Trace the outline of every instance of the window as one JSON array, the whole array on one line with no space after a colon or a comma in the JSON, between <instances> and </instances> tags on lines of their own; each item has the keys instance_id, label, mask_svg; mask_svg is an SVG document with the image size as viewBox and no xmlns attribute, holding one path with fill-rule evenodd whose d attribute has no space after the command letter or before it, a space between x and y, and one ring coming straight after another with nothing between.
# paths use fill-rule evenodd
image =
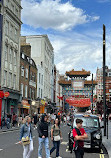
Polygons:
<instances>
[{"instance_id":1,"label":"window","mask_svg":"<svg viewBox=\"0 0 111 158\"><path fill-rule=\"evenodd\" d=\"M43 69L43 62L41 60L41 66Z\"/></svg>"},{"instance_id":2,"label":"window","mask_svg":"<svg viewBox=\"0 0 111 158\"><path fill-rule=\"evenodd\" d=\"M39 89L39 99L40 97L40 87Z\"/></svg>"},{"instance_id":3,"label":"window","mask_svg":"<svg viewBox=\"0 0 111 158\"><path fill-rule=\"evenodd\" d=\"M16 75L14 75L13 78L13 88L16 89Z\"/></svg>"},{"instance_id":4,"label":"window","mask_svg":"<svg viewBox=\"0 0 111 158\"><path fill-rule=\"evenodd\" d=\"M24 86L21 82L21 92L23 98L23 88Z\"/></svg>"},{"instance_id":5,"label":"window","mask_svg":"<svg viewBox=\"0 0 111 158\"><path fill-rule=\"evenodd\" d=\"M10 37L13 38L13 26L11 24L10 29Z\"/></svg>"},{"instance_id":6,"label":"window","mask_svg":"<svg viewBox=\"0 0 111 158\"><path fill-rule=\"evenodd\" d=\"M25 85L25 98L27 98L27 85Z\"/></svg>"},{"instance_id":7,"label":"window","mask_svg":"<svg viewBox=\"0 0 111 158\"><path fill-rule=\"evenodd\" d=\"M26 70L25 75L28 80L28 69L26 67Z\"/></svg>"},{"instance_id":8,"label":"window","mask_svg":"<svg viewBox=\"0 0 111 158\"><path fill-rule=\"evenodd\" d=\"M17 63L17 52L14 52L14 65L18 64Z\"/></svg>"},{"instance_id":9,"label":"window","mask_svg":"<svg viewBox=\"0 0 111 158\"><path fill-rule=\"evenodd\" d=\"M34 90L34 100L36 98L35 89Z\"/></svg>"},{"instance_id":10,"label":"window","mask_svg":"<svg viewBox=\"0 0 111 158\"><path fill-rule=\"evenodd\" d=\"M34 99L34 90L32 88L32 99Z\"/></svg>"},{"instance_id":11,"label":"window","mask_svg":"<svg viewBox=\"0 0 111 158\"><path fill-rule=\"evenodd\" d=\"M30 88L30 98L32 98L32 88Z\"/></svg>"},{"instance_id":12,"label":"window","mask_svg":"<svg viewBox=\"0 0 111 158\"><path fill-rule=\"evenodd\" d=\"M4 71L4 86L8 85L7 84L7 71Z\"/></svg>"},{"instance_id":13,"label":"window","mask_svg":"<svg viewBox=\"0 0 111 158\"><path fill-rule=\"evenodd\" d=\"M17 8L15 12L16 16L18 16L18 10Z\"/></svg>"},{"instance_id":14,"label":"window","mask_svg":"<svg viewBox=\"0 0 111 158\"><path fill-rule=\"evenodd\" d=\"M13 13L14 11L14 6L15 5L11 4L11 9Z\"/></svg>"},{"instance_id":15,"label":"window","mask_svg":"<svg viewBox=\"0 0 111 158\"><path fill-rule=\"evenodd\" d=\"M12 83L12 73L9 73L9 86L11 89Z\"/></svg>"},{"instance_id":16,"label":"window","mask_svg":"<svg viewBox=\"0 0 111 158\"><path fill-rule=\"evenodd\" d=\"M42 88L41 90L41 99L42 97Z\"/></svg>"},{"instance_id":17,"label":"window","mask_svg":"<svg viewBox=\"0 0 111 158\"><path fill-rule=\"evenodd\" d=\"M22 65L21 70L21 76L24 77L24 67Z\"/></svg>"},{"instance_id":18,"label":"window","mask_svg":"<svg viewBox=\"0 0 111 158\"><path fill-rule=\"evenodd\" d=\"M15 38L17 41L17 29L15 27Z\"/></svg>"},{"instance_id":19,"label":"window","mask_svg":"<svg viewBox=\"0 0 111 158\"><path fill-rule=\"evenodd\" d=\"M111 72L109 72L109 77L111 77Z\"/></svg>"},{"instance_id":20,"label":"window","mask_svg":"<svg viewBox=\"0 0 111 158\"><path fill-rule=\"evenodd\" d=\"M8 46L9 45L5 44L5 59L7 62L8 58Z\"/></svg>"},{"instance_id":21,"label":"window","mask_svg":"<svg viewBox=\"0 0 111 158\"><path fill-rule=\"evenodd\" d=\"M40 72L39 74L39 84L40 82Z\"/></svg>"},{"instance_id":22,"label":"window","mask_svg":"<svg viewBox=\"0 0 111 158\"><path fill-rule=\"evenodd\" d=\"M13 50L10 48L9 58L9 62L12 63Z\"/></svg>"},{"instance_id":23,"label":"window","mask_svg":"<svg viewBox=\"0 0 111 158\"><path fill-rule=\"evenodd\" d=\"M43 76L42 74L41 84L43 85Z\"/></svg>"},{"instance_id":24,"label":"window","mask_svg":"<svg viewBox=\"0 0 111 158\"><path fill-rule=\"evenodd\" d=\"M6 35L9 35L9 23L10 22L6 21L5 30Z\"/></svg>"}]
</instances>

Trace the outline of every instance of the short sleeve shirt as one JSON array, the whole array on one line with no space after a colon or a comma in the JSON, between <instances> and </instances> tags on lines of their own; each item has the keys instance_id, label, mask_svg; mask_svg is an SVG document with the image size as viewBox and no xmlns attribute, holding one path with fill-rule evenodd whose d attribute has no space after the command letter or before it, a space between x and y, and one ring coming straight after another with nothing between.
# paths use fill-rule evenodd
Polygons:
<instances>
[{"instance_id":1,"label":"short sleeve shirt","mask_svg":"<svg viewBox=\"0 0 111 158\"><path fill-rule=\"evenodd\" d=\"M81 133L81 136L87 133L85 132L84 128L80 128L82 129L79 129ZM79 145L78 143L79 147L83 147L84 146L84 142L83 141L79 141ZM73 131L73 135L74 139L76 135L77 137L77 133L74 127ZM73 145L75 148L75 142L74 140L74 145Z\"/></svg>"}]
</instances>

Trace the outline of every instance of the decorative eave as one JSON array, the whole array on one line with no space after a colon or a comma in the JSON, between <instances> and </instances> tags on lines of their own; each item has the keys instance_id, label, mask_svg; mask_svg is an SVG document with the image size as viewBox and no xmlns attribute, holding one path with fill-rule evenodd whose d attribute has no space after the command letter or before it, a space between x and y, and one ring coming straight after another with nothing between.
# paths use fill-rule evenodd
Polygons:
<instances>
[{"instance_id":1,"label":"decorative eave","mask_svg":"<svg viewBox=\"0 0 111 158\"><path fill-rule=\"evenodd\" d=\"M85 71L83 68L82 71L74 71L74 69L70 71L66 71L66 76L73 77L85 77L90 76L90 71Z\"/></svg>"},{"instance_id":2,"label":"decorative eave","mask_svg":"<svg viewBox=\"0 0 111 158\"><path fill-rule=\"evenodd\" d=\"M87 81L89 80L85 80L84 84L87 85L92 85L92 81L91 80ZM93 83L93 85L97 85L97 81L94 80Z\"/></svg>"},{"instance_id":3,"label":"decorative eave","mask_svg":"<svg viewBox=\"0 0 111 158\"><path fill-rule=\"evenodd\" d=\"M59 85L71 85L71 80L60 80L58 81Z\"/></svg>"}]
</instances>

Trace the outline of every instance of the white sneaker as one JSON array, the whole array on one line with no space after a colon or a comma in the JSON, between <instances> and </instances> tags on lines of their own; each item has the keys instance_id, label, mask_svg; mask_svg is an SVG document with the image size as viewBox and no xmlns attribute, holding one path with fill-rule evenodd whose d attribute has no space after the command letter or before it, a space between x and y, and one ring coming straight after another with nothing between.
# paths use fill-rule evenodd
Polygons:
<instances>
[{"instance_id":1,"label":"white sneaker","mask_svg":"<svg viewBox=\"0 0 111 158\"><path fill-rule=\"evenodd\" d=\"M39 157L37 158L41 158L43 157Z\"/></svg>"},{"instance_id":2,"label":"white sneaker","mask_svg":"<svg viewBox=\"0 0 111 158\"><path fill-rule=\"evenodd\" d=\"M61 156L57 156L59 157L55 157L58 158L63 158Z\"/></svg>"}]
</instances>

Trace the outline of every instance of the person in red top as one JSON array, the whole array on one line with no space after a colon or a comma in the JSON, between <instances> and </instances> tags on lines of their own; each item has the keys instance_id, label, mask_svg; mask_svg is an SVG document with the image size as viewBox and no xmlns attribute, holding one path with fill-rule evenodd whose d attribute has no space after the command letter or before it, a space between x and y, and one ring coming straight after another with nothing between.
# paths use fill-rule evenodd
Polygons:
<instances>
[{"instance_id":1,"label":"person in red top","mask_svg":"<svg viewBox=\"0 0 111 158\"><path fill-rule=\"evenodd\" d=\"M73 129L74 144L73 146L74 148L76 158L83 158L84 154L84 148L83 150L84 144L84 139L87 139L88 137L84 129L83 127L82 129L82 125L83 121L82 119L76 119L76 128Z\"/></svg>"}]
</instances>

